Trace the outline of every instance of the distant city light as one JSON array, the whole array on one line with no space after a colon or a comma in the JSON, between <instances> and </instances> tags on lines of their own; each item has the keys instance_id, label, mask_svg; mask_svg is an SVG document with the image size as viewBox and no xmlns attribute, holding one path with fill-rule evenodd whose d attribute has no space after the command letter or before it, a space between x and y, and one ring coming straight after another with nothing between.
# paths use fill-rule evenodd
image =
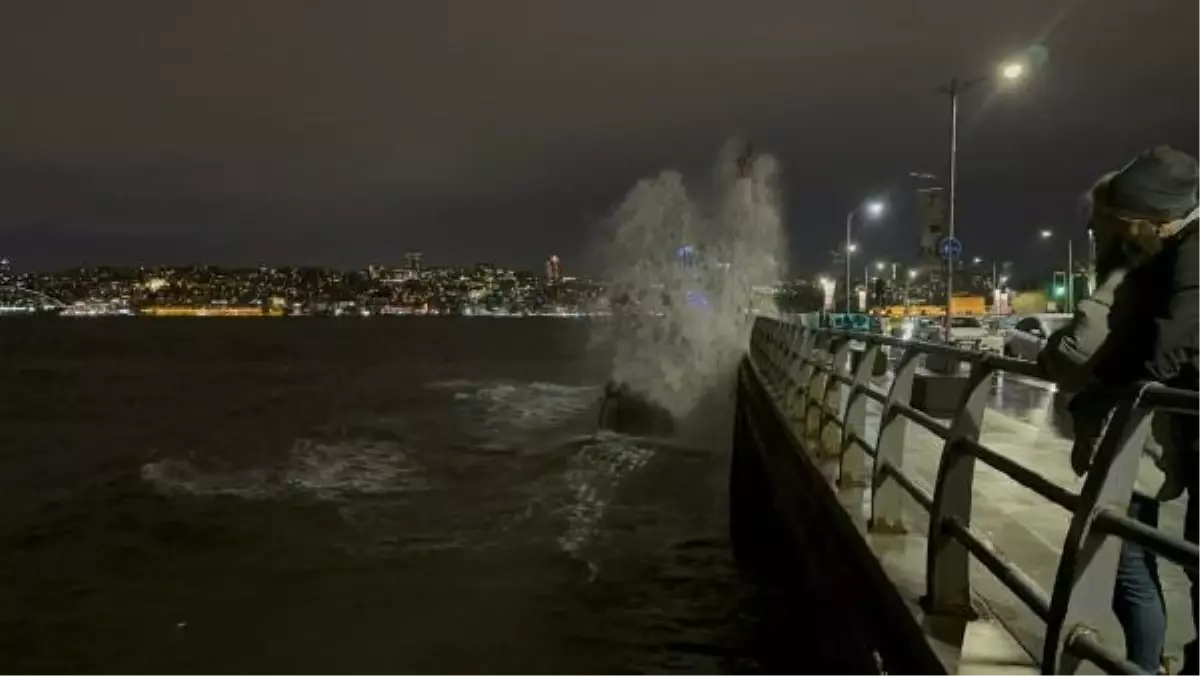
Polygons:
<instances>
[{"instance_id":1,"label":"distant city light","mask_svg":"<svg viewBox=\"0 0 1200 676\"><path fill-rule=\"evenodd\" d=\"M876 269L881 271L884 270L886 264L883 262L877 262L875 265Z\"/></svg>"},{"instance_id":2,"label":"distant city light","mask_svg":"<svg viewBox=\"0 0 1200 676\"><path fill-rule=\"evenodd\" d=\"M686 292L686 298L688 303L691 307L704 308L708 307L709 303L707 297L702 291L693 290Z\"/></svg>"}]
</instances>

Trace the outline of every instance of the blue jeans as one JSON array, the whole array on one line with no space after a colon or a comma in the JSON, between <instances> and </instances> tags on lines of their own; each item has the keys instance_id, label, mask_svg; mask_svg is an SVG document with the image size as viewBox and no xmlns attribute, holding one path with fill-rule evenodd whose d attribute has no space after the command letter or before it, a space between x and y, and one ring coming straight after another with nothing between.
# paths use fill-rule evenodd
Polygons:
<instances>
[{"instance_id":1,"label":"blue jeans","mask_svg":"<svg viewBox=\"0 0 1200 676\"><path fill-rule=\"evenodd\" d=\"M1160 666L1166 635L1166 612L1155 555L1141 546L1125 541L1121 548L1113 600L1113 609L1125 635L1126 657L1149 674L1157 673ZM1158 503L1134 494L1129 507L1129 516L1149 526L1158 528Z\"/></svg>"}]
</instances>

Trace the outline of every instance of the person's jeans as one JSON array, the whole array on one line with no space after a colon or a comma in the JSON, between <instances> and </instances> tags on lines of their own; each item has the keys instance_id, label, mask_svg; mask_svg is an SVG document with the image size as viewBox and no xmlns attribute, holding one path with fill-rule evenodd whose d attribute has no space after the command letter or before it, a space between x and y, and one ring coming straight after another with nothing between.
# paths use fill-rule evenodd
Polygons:
<instances>
[{"instance_id":1,"label":"person's jeans","mask_svg":"<svg viewBox=\"0 0 1200 676\"><path fill-rule=\"evenodd\" d=\"M1194 438L1184 447L1182 467L1187 479L1187 499L1184 526L1184 538L1193 544L1197 543L1198 516L1197 483L1200 478L1200 459ZM1188 674L1200 673L1200 662L1197 657L1198 639L1194 637L1185 647L1183 668L1181 673ZM1185 569L1190 585L1193 631L1200 635L1200 624L1197 624L1197 571L1190 569ZM1194 437L1196 430L1194 426L1190 428Z\"/></svg>"},{"instance_id":2,"label":"person's jeans","mask_svg":"<svg viewBox=\"0 0 1200 676\"><path fill-rule=\"evenodd\" d=\"M1166 636L1166 611L1157 566L1157 559L1153 553L1136 544L1124 542L1121 549L1113 598L1113 609L1125 635L1126 657L1148 673L1157 673L1160 666ZM1129 507L1129 516L1149 526L1158 528L1158 502L1134 494Z\"/></svg>"}]
</instances>

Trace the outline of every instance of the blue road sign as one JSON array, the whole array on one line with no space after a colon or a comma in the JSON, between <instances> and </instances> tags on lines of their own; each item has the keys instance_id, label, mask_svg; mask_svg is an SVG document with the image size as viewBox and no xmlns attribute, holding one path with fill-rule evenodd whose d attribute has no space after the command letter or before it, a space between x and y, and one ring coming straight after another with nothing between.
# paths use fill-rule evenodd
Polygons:
<instances>
[{"instance_id":1,"label":"blue road sign","mask_svg":"<svg viewBox=\"0 0 1200 676\"><path fill-rule=\"evenodd\" d=\"M961 255L962 249L962 245L960 241L952 237L946 237L939 242L938 249L943 259L951 260L956 259Z\"/></svg>"}]
</instances>

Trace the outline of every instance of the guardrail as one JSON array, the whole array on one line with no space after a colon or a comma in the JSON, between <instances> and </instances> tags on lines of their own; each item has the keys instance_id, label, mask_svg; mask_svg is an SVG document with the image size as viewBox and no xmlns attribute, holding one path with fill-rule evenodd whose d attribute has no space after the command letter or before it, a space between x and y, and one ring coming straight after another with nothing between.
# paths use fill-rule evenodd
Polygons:
<instances>
[{"instance_id":1,"label":"guardrail","mask_svg":"<svg viewBox=\"0 0 1200 676\"><path fill-rule=\"evenodd\" d=\"M1121 540L1130 540L1187 569L1197 569L1198 546L1125 516L1154 411L1197 417L1200 404L1198 393L1147 383L1122 391L1082 488L1076 493L978 442L993 373L1000 371L1040 378L1036 363L881 335L805 327L761 317L755 322L750 343L750 362L785 419L799 427L797 437L809 443L812 454L831 446L838 462L837 485L872 487L868 527L877 532L899 530L904 493L929 513L924 608L929 614L970 616L972 609L969 565L972 555L1047 625L1040 664L1043 673L1073 673L1084 658L1112 673L1141 673L1138 667L1100 642L1097 627L1109 615ZM990 540L971 525L976 460L982 462L1072 514L1051 593L1047 594L1031 577L1007 559ZM927 354L971 364L958 408L948 424L914 407L911 402L915 374ZM901 461L908 422L912 421L944 440L935 486L930 489L904 470ZM886 391L871 384L876 361L883 347L902 349L891 385ZM883 405L876 441L864 438L867 399ZM850 355L854 342L860 343L862 355L855 367ZM847 387L845 406L838 406L839 384Z\"/></svg>"}]
</instances>

